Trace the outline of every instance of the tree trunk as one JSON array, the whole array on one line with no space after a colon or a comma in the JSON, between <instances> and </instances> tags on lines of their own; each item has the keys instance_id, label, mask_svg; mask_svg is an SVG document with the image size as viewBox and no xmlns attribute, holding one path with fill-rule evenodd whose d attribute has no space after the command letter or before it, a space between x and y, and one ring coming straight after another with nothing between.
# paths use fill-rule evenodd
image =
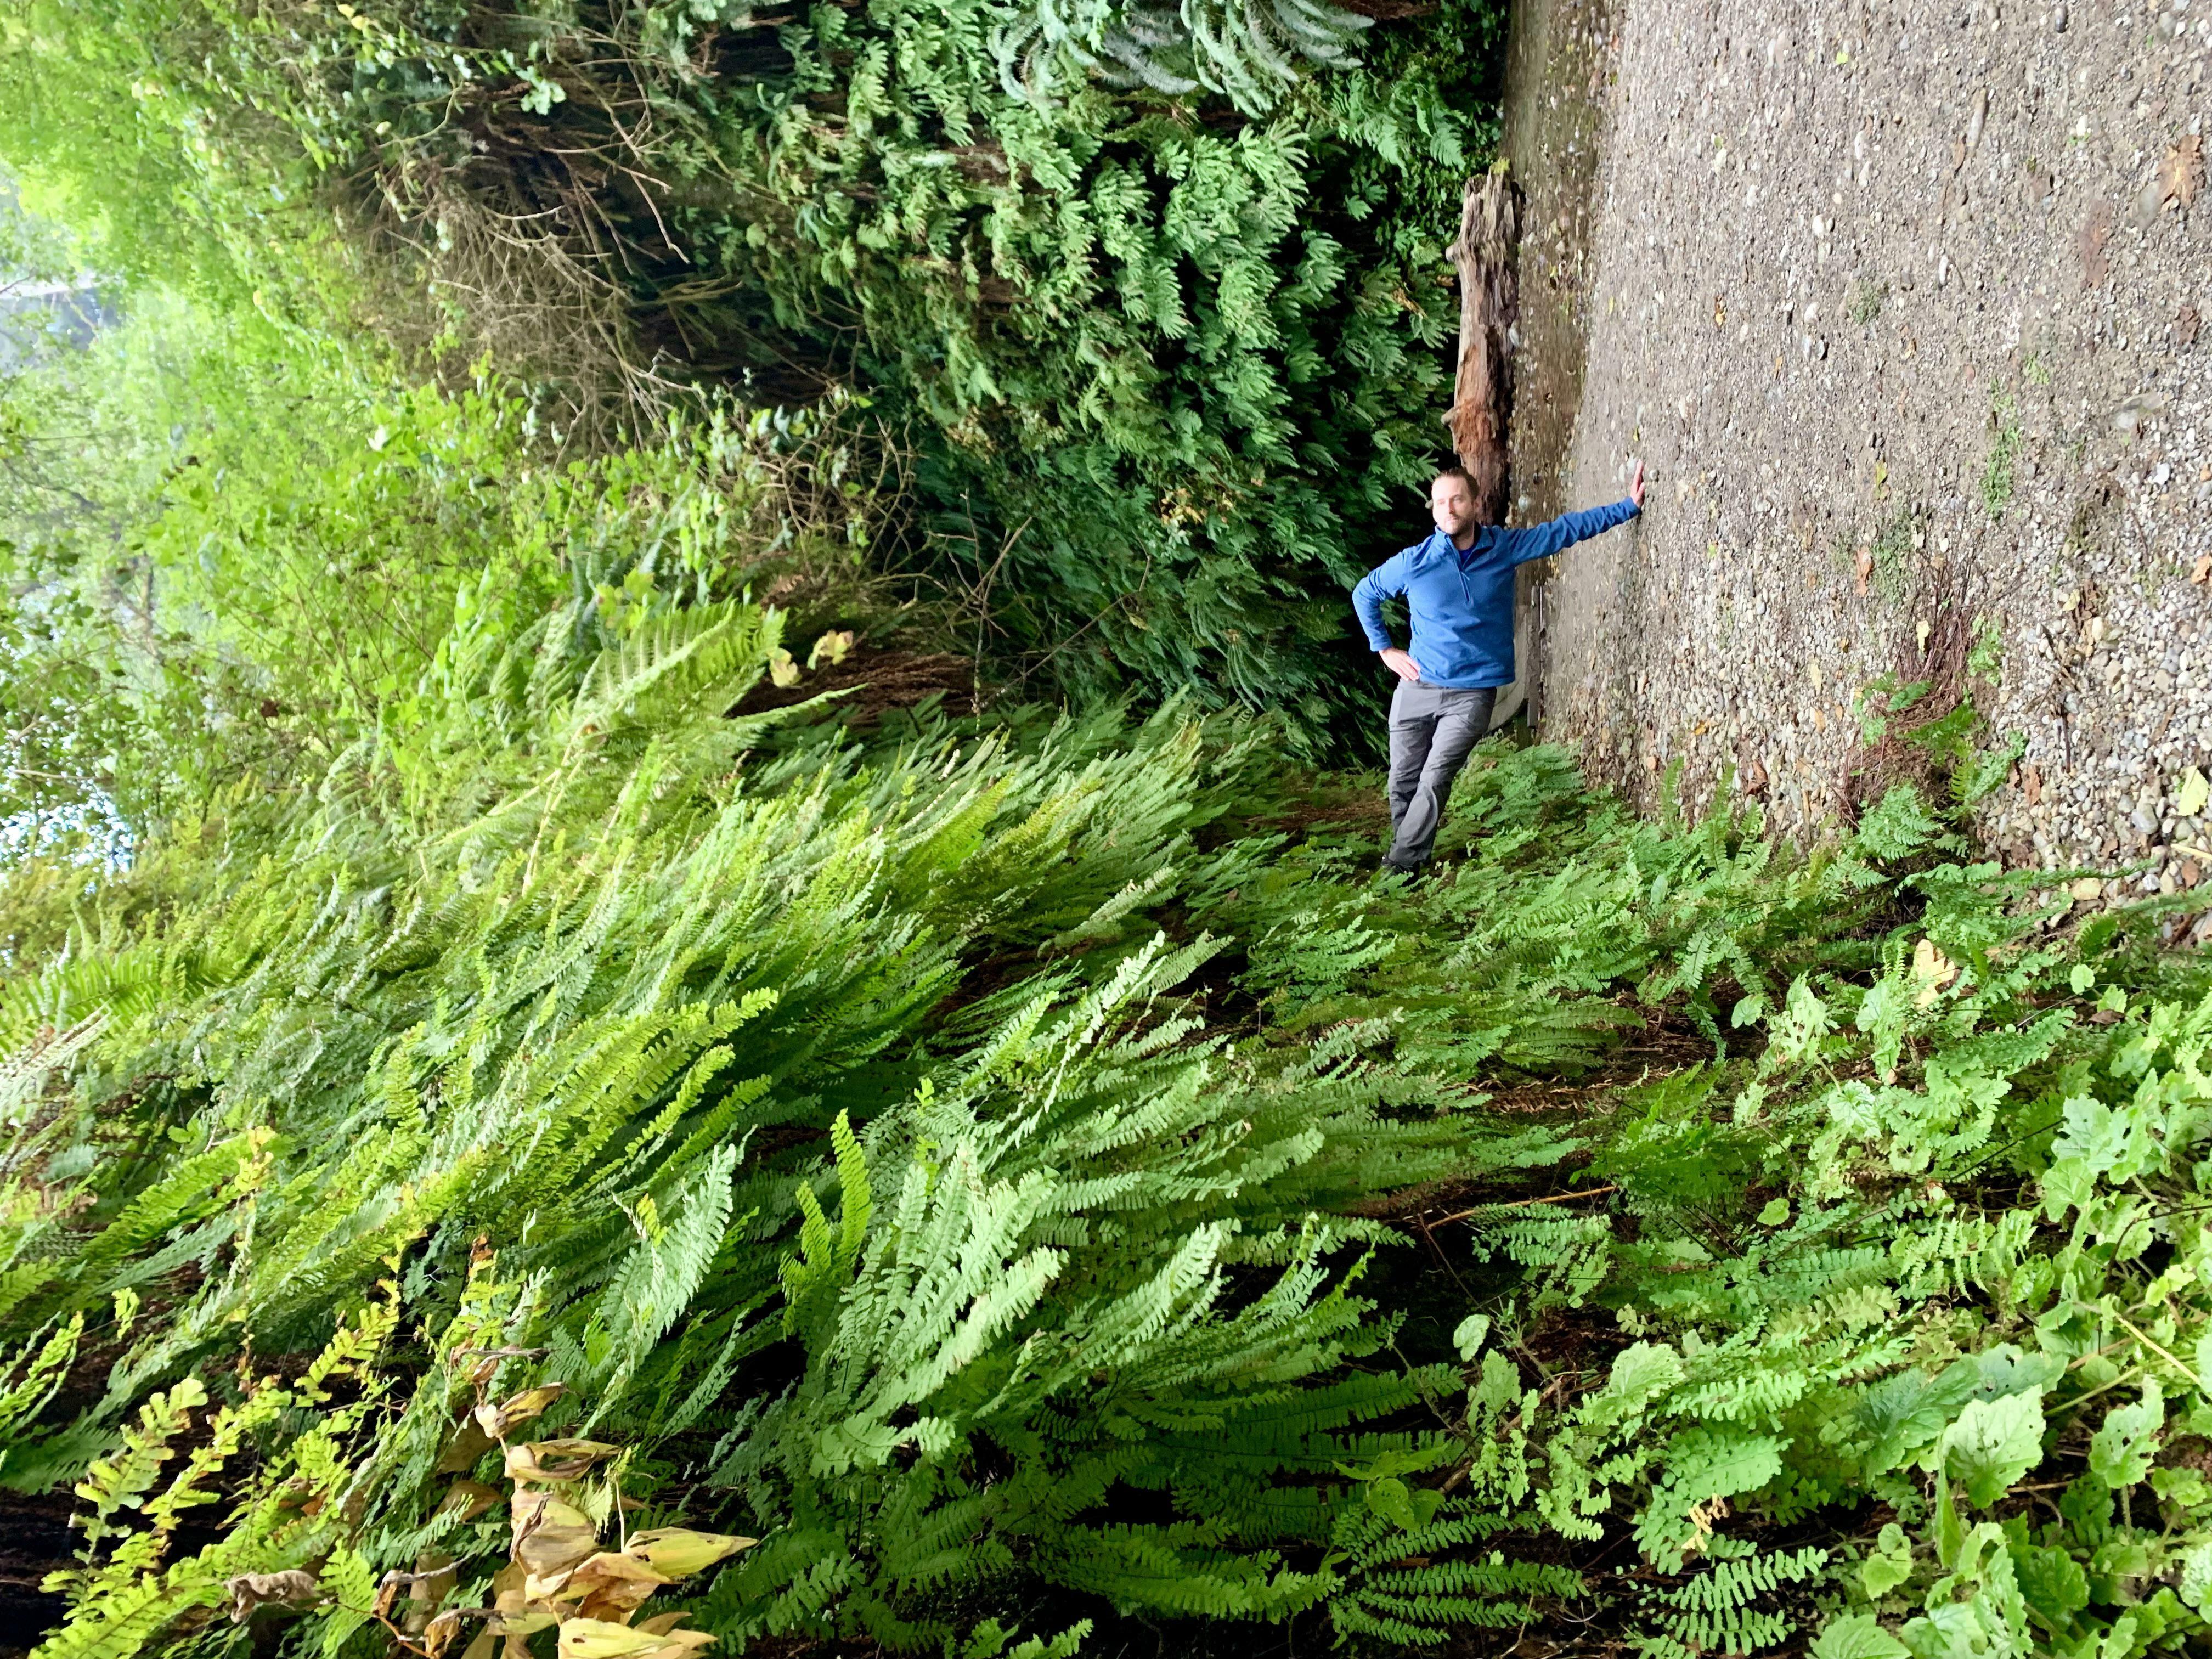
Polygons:
<instances>
[{"instance_id":1,"label":"tree trunk","mask_svg":"<svg viewBox=\"0 0 2212 1659\"><path fill-rule=\"evenodd\" d=\"M1516 257L1524 198L1519 185L1503 172L1492 172L1468 179L1463 198L1462 225L1450 254L1460 276L1461 313L1459 354L1453 404L1444 417L1461 463L1473 477L1478 511L1484 523L1504 523L1510 498L1507 441L1513 396L1513 366L1509 334L1517 317Z\"/></svg>"}]
</instances>

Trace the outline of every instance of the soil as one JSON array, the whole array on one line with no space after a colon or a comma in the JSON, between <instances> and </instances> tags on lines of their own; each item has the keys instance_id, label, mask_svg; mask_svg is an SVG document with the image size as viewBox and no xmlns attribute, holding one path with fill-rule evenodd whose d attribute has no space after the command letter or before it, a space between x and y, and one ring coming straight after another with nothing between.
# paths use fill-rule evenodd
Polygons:
<instances>
[{"instance_id":1,"label":"soil","mask_svg":"<svg viewBox=\"0 0 2212 1659\"><path fill-rule=\"evenodd\" d=\"M1640 521L1562 556L1529 609L1541 733L1579 743L1591 770L1651 806L1677 762L1679 794L1695 809L1723 788L1763 796L1773 827L1809 838L1850 809L1863 700L1884 675L1911 678L1949 606L1970 619L1984 676L1969 685L1995 748L2018 742L2019 764L1977 811L1984 839L2015 866L2133 865L2124 881L2074 887L2084 902L2212 879L2212 843L2190 770L2212 770L2212 203L2199 171L2212 76L2212 0L2130 6L1895 3L1808 10L1766 0L1554 0L1516 19L1505 149L1529 193L1515 454L1521 519L1618 497L1634 456L1646 460L1650 491Z\"/></svg>"}]
</instances>

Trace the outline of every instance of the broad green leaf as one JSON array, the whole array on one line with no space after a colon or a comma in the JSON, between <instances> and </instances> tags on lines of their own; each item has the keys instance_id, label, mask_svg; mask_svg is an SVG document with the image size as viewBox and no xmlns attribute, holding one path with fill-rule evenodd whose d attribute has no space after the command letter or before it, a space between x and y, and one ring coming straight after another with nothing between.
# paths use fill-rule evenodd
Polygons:
<instances>
[{"instance_id":1,"label":"broad green leaf","mask_svg":"<svg viewBox=\"0 0 2212 1659\"><path fill-rule=\"evenodd\" d=\"M1911 1551L1909 1540L1898 1523L1889 1522L1881 1528L1875 1550L1862 1561L1860 1571L1862 1582L1869 1600L1878 1600L1910 1577L1911 1571Z\"/></svg>"},{"instance_id":2,"label":"broad green leaf","mask_svg":"<svg viewBox=\"0 0 2212 1659\"><path fill-rule=\"evenodd\" d=\"M1995 1400L1971 1400L1944 1436L1944 1468L1977 1507L1989 1508L2029 1469L2041 1462L2044 1416L2039 1401L2028 1394L2014 1394Z\"/></svg>"},{"instance_id":3,"label":"broad green leaf","mask_svg":"<svg viewBox=\"0 0 2212 1659\"><path fill-rule=\"evenodd\" d=\"M1851 1613L1830 1620L1810 1649L1811 1659L1912 1659L1911 1650L1870 1613Z\"/></svg>"},{"instance_id":4,"label":"broad green leaf","mask_svg":"<svg viewBox=\"0 0 2212 1659\"><path fill-rule=\"evenodd\" d=\"M1365 1498L1369 1509L1378 1516L1409 1531L1419 1524L1410 1492L1404 1481L1395 1477L1385 1477L1367 1483Z\"/></svg>"},{"instance_id":5,"label":"broad green leaf","mask_svg":"<svg viewBox=\"0 0 2212 1659\"><path fill-rule=\"evenodd\" d=\"M1479 1312L1468 1316L1455 1329L1453 1340L1462 1362L1471 1362L1487 1336L1491 1322L1488 1316Z\"/></svg>"},{"instance_id":6,"label":"broad green leaf","mask_svg":"<svg viewBox=\"0 0 2212 1659\"><path fill-rule=\"evenodd\" d=\"M2068 1099L2062 1109L2063 1127L2052 1148L2054 1160L2077 1159L2094 1175L2114 1169L2127 1154L2131 1124L2124 1113L2116 1111L2092 1097L2077 1096Z\"/></svg>"},{"instance_id":7,"label":"broad green leaf","mask_svg":"<svg viewBox=\"0 0 2212 1659\"><path fill-rule=\"evenodd\" d=\"M2044 1174L2040 1181L2043 1214L2047 1220L2057 1221L2069 1210L2085 1204L2096 1189L2095 1175L2087 1164L2079 1157L2057 1159Z\"/></svg>"},{"instance_id":8,"label":"broad green leaf","mask_svg":"<svg viewBox=\"0 0 2212 1659\"><path fill-rule=\"evenodd\" d=\"M1916 1368L1899 1372L1869 1387L1860 1397L1859 1415L1874 1438L1864 1464L1869 1473L1881 1473L1898 1466L1922 1449L1933 1444L1961 1407L1972 1397L1974 1378L1971 1371L1954 1365L1936 1378Z\"/></svg>"},{"instance_id":9,"label":"broad green leaf","mask_svg":"<svg viewBox=\"0 0 2212 1659\"><path fill-rule=\"evenodd\" d=\"M2088 1583L2084 1568L2063 1548L2015 1544L2009 1547L2016 1580L2027 1603L2054 1625L2063 1625L2072 1614L2088 1605Z\"/></svg>"},{"instance_id":10,"label":"broad green leaf","mask_svg":"<svg viewBox=\"0 0 2212 1659\"><path fill-rule=\"evenodd\" d=\"M2182 1553L2180 1559L2180 1573L2177 1589L2180 1600L2202 1612L2212 1600L2212 1542L2199 1542Z\"/></svg>"},{"instance_id":11,"label":"broad green leaf","mask_svg":"<svg viewBox=\"0 0 2212 1659\"><path fill-rule=\"evenodd\" d=\"M2155 1437L2166 1420L2161 1392L2155 1378L2145 1378L2142 1399L2135 1404L2112 1409L2092 1438L2089 1449L2090 1468L2117 1492L2138 1483L2148 1475L2155 1450Z\"/></svg>"}]
</instances>

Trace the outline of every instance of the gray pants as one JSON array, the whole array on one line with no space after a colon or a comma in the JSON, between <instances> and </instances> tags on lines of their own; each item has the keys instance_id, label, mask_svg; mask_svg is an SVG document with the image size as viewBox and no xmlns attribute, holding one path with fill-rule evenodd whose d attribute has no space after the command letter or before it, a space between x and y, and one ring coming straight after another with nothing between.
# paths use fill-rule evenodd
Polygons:
<instances>
[{"instance_id":1,"label":"gray pants","mask_svg":"<svg viewBox=\"0 0 2212 1659\"><path fill-rule=\"evenodd\" d=\"M1495 688L1450 689L1401 680L1394 693L1389 711L1389 803L1395 839L1385 862L1402 869L1418 869L1429 860L1449 793L1474 745L1486 733L1495 700Z\"/></svg>"}]
</instances>

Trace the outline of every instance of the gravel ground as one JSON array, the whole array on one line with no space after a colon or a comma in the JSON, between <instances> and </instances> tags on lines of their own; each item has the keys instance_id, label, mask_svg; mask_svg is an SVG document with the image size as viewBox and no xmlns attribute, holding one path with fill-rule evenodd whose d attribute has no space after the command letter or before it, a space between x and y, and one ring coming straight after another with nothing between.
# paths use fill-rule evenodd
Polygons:
<instances>
[{"instance_id":1,"label":"gravel ground","mask_svg":"<svg viewBox=\"0 0 2212 1659\"><path fill-rule=\"evenodd\" d=\"M1860 696L1881 674L1917 678L1923 643L1973 632L1996 678L1974 699L2020 761L1979 810L1986 839L2016 866L2136 865L2130 888L2212 882L2212 825L2191 771L2212 773L2212 198L2200 167L2212 89L2212 0L2167 0L2152 11L2082 4L1790 7L1764 0L1555 0L1541 27L1520 26L1506 146L1530 191L1516 465L1523 518L1618 496L1632 455L1647 459L1651 490L1641 524L1561 557L1533 608L1541 730L1582 744L1592 769L1651 805L1672 763L1692 809L1723 784L1761 796L1777 828L1811 836L1844 809L1860 746Z\"/></svg>"}]
</instances>

